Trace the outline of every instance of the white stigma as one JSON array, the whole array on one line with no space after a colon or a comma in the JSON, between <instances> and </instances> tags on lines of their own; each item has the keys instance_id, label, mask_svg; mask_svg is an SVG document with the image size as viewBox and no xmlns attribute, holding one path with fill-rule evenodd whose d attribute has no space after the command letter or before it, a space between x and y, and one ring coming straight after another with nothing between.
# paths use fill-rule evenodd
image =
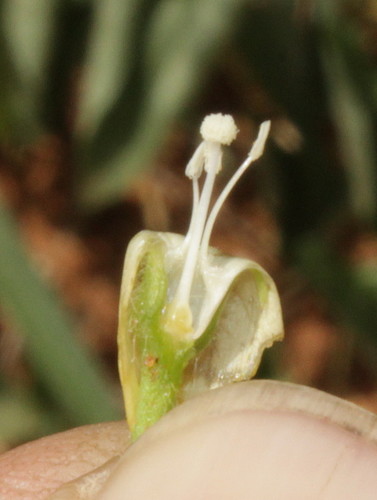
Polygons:
<instances>
[{"instance_id":1,"label":"white stigma","mask_svg":"<svg viewBox=\"0 0 377 500\"><path fill-rule=\"evenodd\" d=\"M205 282L205 268L210 237L215 220L226 198L238 180L251 163L255 161L262 155L270 127L270 122L264 122L261 126L257 137L247 158L236 171L226 185L215 203L209 215L208 214L211 197L216 176L221 169L222 155L222 145L229 145L236 137L238 131L232 116L219 114L210 114L203 120L200 131L203 139L186 168L186 175L193 180L193 205L191 221L185 241L185 256L182 271L174 297L170 305L168 306L166 328L172 331L177 329L183 333L194 335L193 320L190 305L190 296L193 282L197 273L201 273ZM200 194L198 180L204 169L206 173L206 178Z\"/></svg>"}]
</instances>

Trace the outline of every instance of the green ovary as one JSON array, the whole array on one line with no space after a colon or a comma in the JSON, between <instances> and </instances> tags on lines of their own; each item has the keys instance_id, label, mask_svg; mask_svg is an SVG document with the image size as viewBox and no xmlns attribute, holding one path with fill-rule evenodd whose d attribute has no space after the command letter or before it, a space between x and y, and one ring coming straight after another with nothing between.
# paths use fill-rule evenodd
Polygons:
<instances>
[{"instance_id":1,"label":"green ovary","mask_svg":"<svg viewBox=\"0 0 377 500\"><path fill-rule=\"evenodd\" d=\"M132 309L127 313L126 335L131 335L135 343L136 356L128 362L138 363L138 392L133 395L135 408L135 422L132 433L134 440L177 403L177 395L181 387L183 372L188 362L195 354L191 341L179 340L178 336L166 332L162 327L162 318L167 299L167 282L164 264L164 247L157 242L149 247L142 259L137 272L137 284L132 294Z\"/></svg>"}]
</instances>

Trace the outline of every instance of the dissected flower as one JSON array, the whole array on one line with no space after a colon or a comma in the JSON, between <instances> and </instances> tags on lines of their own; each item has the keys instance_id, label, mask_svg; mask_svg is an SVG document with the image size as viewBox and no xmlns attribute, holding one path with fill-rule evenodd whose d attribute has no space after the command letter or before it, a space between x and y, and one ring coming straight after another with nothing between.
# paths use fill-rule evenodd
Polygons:
<instances>
[{"instance_id":1,"label":"dissected flower","mask_svg":"<svg viewBox=\"0 0 377 500\"><path fill-rule=\"evenodd\" d=\"M135 438L173 406L184 399L199 392L231 382L250 378L258 367L263 350L282 337L283 331L279 298L271 277L256 263L249 260L224 256L208 245L215 220L228 194L249 165L262 155L271 122L262 123L257 137L247 157L230 179L210 210L211 197L215 179L222 166L222 146L231 144L238 131L231 115L216 114L205 117L201 127L202 140L186 168L186 174L193 182L193 205L190 225L186 236L170 233L142 231L131 240L126 255L121 293L118 341L120 374L125 398L127 418ZM206 178L200 191L198 178L205 173Z\"/></svg>"}]
</instances>

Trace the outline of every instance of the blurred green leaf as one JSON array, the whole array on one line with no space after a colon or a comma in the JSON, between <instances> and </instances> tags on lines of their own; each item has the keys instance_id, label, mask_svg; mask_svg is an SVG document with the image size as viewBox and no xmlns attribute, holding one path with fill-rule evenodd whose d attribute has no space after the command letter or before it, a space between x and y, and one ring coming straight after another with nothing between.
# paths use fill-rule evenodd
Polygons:
<instances>
[{"instance_id":1,"label":"blurred green leaf","mask_svg":"<svg viewBox=\"0 0 377 500\"><path fill-rule=\"evenodd\" d=\"M76 133L79 140L86 142L96 133L104 117L114 105L122 92L124 83L128 81L134 58L137 52L135 44L135 32L138 27L141 0L108 0L104 2L95 2L93 8L91 28L88 40L87 51L82 70L81 81L82 90L78 105Z\"/></svg>"},{"instance_id":2,"label":"blurred green leaf","mask_svg":"<svg viewBox=\"0 0 377 500\"><path fill-rule=\"evenodd\" d=\"M10 55L20 79L20 83L25 90L38 93L43 85L43 75L47 68L47 65L50 54L50 42L54 26L53 24L56 1L52 0L33 0L33 3L26 0L3 0L2 17L2 28L5 34Z\"/></svg>"},{"instance_id":3,"label":"blurred green leaf","mask_svg":"<svg viewBox=\"0 0 377 500\"><path fill-rule=\"evenodd\" d=\"M116 409L111 388L101 367L96 359L79 343L74 335L74 324L67 314L59 305L57 299L42 281L26 257L16 227L16 223L4 204L0 204L0 301L2 310L9 315L24 337L28 359L43 385L48 391L50 396L60 407L64 415L75 425L117 419L121 413Z\"/></svg>"},{"instance_id":4,"label":"blurred green leaf","mask_svg":"<svg viewBox=\"0 0 377 500\"><path fill-rule=\"evenodd\" d=\"M360 92L360 85L352 74L360 74L359 70L354 72L357 57L355 52L356 44L343 43L350 28L345 19L340 14L339 3L320 0L317 4L321 34L320 40L322 61L327 82L327 90L332 114L337 132L337 137L341 159L347 173L349 194L351 210L359 219L370 222L377 216L377 168L374 124L368 97ZM364 56L358 51L358 67L362 66ZM352 46L352 66L348 65L347 55L350 51Z\"/></svg>"},{"instance_id":5,"label":"blurred green leaf","mask_svg":"<svg viewBox=\"0 0 377 500\"><path fill-rule=\"evenodd\" d=\"M314 30L308 19L299 21L297 2L293 0L272 0L268 2L262 2L245 11L238 26L237 41L245 71L251 81L257 81L273 100L275 108L273 112L278 118L282 116L292 121L302 135L302 143L297 150L291 153L276 149L275 154L277 165L275 173L280 193L279 212L277 216L281 223L287 247L297 238L307 231L320 226L339 211L345 205L345 183L342 171L332 168L327 148L326 121L328 112L316 39Z\"/></svg>"},{"instance_id":6,"label":"blurred green leaf","mask_svg":"<svg viewBox=\"0 0 377 500\"><path fill-rule=\"evenodd\" d=\"M116 109L110 111L102 124L102 129L93 137L91 149L86 160L94 173L85 182L82 188L83 203L87 207L92 208L116 201L125 189L127 183L137 172L148 167L157 148L161 143L174 119L184 110L206 75L215 56L221 50L221 46L234 27L242 3L235 3L229 0L184 0L177 8L171 0L165 0L158 3L158 8L148 11L148 15L139 20L143 28L143 35L136 39L138 45L133 47L133 56L137 56L132 75L125 79ZM164 47L163 55L156 55L160 52L155 47ZM138 8L143 8L142 2Z\"/></svg>"},{"instance_id":7,"label":"blurred green leaf","mask_svg":"<svg viewBox=\"0 0 377 500\"><path fill-rule=\"evenodd\" d=\"M54 28L50 41L50 56L47 68L44 74L44 92L41 112L45 129L49 133L56 133L65 138L69 143L72 139L72 130L75 119L76 107L78 100L78 94L80 86L80 75L85 55L89 28L91 24L92 8L92 1L82 1L66 0L62 2L56 2Z\"/></svg>"},{"instance_id":8,"label":"blurred green leaf","mask_svg":"<svg viewBox=\"0 0 377 500\"><path fill-rule=\"evenodd\" d=\"M56 419L56 415L52 415L50 409L43 408L37 398L27 389L15 388L10 386L7 388L0 389L0 443L4 443L7 447L19 444L32 439L35 439L43 435L63 430L63 419Z\"/></svg>"},{"instance_id":9,"label":"blurred green leaf","mask_svg":"<svg viewBox=\"0 0 377 500\"><path fill-rule=\"evenodd\" d=\"M2 118L6 120L4 127L10 128L13 136L18 136L18 140L28 142L35 138L41 130L41 108L43 104L43 93L46 83L45 77L51 50L51 40L54 28L54 15L57 3L53 0L36 0L32 2L25 0L3 0L0 4L0 55L2 74L2 87L3 99L8 101L2 107L10 109Z\"/></svg>"}]
</instances>

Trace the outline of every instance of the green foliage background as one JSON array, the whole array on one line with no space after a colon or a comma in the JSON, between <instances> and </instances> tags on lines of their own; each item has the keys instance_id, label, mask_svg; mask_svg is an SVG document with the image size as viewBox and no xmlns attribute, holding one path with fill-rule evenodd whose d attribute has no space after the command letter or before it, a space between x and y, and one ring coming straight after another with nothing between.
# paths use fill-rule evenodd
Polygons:
<instances>
[{"instance_id":1,"label":"green foliage background","mask_svg":"<svg viewBox=\"0 0 377 500\"><path fill-rule=\"evenodd\" d=\"M376 30L377 16L371 0L105 0L0 0L0 138L5 158L49 132L64 137L72 149L74 161L74 186L78 213L93 215L121 200L128 182L147 169L176 123L200 123L203 113L199 97L215 73L240 60L245 80L264 89L281 112L295 124L304 140L300 151L294 155L272 147L270 181L279 199L278 219L284 240L283 256L290 265L295 266L332 305L334 313L352 334L358 349L365 350L371 367L376 366L377 328L377 260L351 265L343 260L332 243L334 234L349 223L375 234L377 203L377 152L376 148L377 64L366 47L360 17ZM50 284L35 271L22 242L16 218L4 197L0 199L0 309L24 336L26 356L38 382L38 390L32 391L16 386L0 374L0 436L13 443L69 425L115 419L121 415L119 402L98 358L77 340L74 318L62 307ZM251 110L245 98L245 113L258 122L270 116L260 109ZM242 105L242 96L236 107L229 101L224 112L238 112ZM67 112L74 106L74 117Z\"/></svg>"}]
</instances>

